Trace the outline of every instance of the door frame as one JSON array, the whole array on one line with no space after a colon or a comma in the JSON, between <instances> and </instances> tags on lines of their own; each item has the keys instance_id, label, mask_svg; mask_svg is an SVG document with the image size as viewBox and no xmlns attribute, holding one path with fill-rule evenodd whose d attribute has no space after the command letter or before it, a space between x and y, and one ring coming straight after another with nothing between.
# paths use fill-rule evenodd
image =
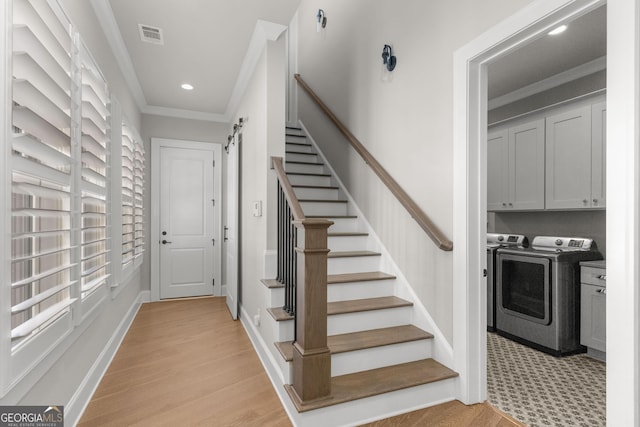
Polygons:
<instances>
[{"instance_id":1,"label":"door frame","mask_svg":"<svg viewBox=\"0 0 640 427\"><path fill-rule=\"evenodd\" d=\"M150 284L151 301L160 301L160 235L159 226L160 218L159 214L160 206L160 149L164 147L173 148L195 149L207 151L212 151L215 163L214 170L214 223L213 227L215 243L214 248L214 275L216 286L214 286L214 296L220 296L222 285L222 241L221 237L222 217L222 169L223 165L222 154L222 144L218 143L159 138L151 138L151 213L150 217L151 223L149 244L151 253Z\"/></svg>"},{"instance_id":2,"label":"door frame","mask_svg":"<svg viewBox=\"0 0 640 427\"><path fill-rule=\"evenodd\" d=\"M640 139L640 7L635 0L620 0L608 3L604 0L539 0L533 2L455 52L453 81L454 219L453 288L454 368L460 375L455 396L465 403L476 403L486 400L486 316L486 287L481 274L486 265L486 245L487 107L487 62L513 50L565 19L607 4L607 140L616 142L607 144L607 245L608 251L607 275L611 288L607 294L607 421L613 425L638 425L640 421L640 383L638 376L640 369L640 290L638 286L640 268L637 261L640 257L640 164L638 143Z\"/></svg>"}]
</instances>

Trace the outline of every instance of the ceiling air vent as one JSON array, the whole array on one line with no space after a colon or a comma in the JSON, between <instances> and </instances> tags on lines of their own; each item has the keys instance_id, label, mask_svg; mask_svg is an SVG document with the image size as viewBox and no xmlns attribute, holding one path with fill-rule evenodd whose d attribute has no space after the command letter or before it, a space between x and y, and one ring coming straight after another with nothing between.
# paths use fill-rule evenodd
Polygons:
<instances>
[{"instance_id":1,"label":"ceiling air vent","mask_svg":"<svg viewBox=\"0 0 640 427\"><path fill-rule=\"evenodd\" d=\"M141 41L160 45L164 44L163 40L163 36L162 29L155 27L150 26L141 24L138 24Z\"/></svg>"}]
</instances>

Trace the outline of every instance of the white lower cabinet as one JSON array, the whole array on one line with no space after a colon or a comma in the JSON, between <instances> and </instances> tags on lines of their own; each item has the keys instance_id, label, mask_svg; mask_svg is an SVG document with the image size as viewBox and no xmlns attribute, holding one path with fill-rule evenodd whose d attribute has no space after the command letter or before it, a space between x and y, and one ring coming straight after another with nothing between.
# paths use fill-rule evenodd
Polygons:
<instances>
[{"instance_id":1,"label":"white lower cabinet","mask_svg":"<svg viewBox=\"0 0 640 427\"><path fill-rule=\"evenodd\" d=\"M581 278L581 308L580 343L587 347L589 353L595 357L603 359L606 351L606 270L604 266L604 261L598 261L594 262L584 262L580 264Z\"/></svg>"}]
</instances>

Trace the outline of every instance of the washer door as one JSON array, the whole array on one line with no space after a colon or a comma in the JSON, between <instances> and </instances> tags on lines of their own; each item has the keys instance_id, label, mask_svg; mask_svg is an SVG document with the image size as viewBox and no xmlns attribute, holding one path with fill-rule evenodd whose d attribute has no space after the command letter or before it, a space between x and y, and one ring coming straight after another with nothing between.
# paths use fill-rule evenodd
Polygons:
<instances>
[{"instance_id":1,"label":"washer door","mask_svg":"<svg viewBox=\"0 0 640 427\"><path fill-rule=\"evenodd\" d=\"M499 254L497 263L498 295L498 307L507 314L519 317L540 324L547 325L551 324L551 305L550 268L551 260L547 258L533 257L524 255L504 254Z\"/></svg>"}]
</instances>

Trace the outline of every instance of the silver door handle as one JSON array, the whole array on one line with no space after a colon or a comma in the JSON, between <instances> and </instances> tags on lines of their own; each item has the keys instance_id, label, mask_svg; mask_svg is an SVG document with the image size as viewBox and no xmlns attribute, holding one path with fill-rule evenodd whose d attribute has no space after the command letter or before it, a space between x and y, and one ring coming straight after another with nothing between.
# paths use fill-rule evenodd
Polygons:
<instances>
[{"instance_id":1,"label":"silver door handle","mask_svg":"<svg viewBox=\"0 0 640 427\"><path fill-rule=\"evenodd\" d=\"M163 240L160 242L163 244L169 244L173 243L171 241Z\"/></svg>"}]
</instances>

